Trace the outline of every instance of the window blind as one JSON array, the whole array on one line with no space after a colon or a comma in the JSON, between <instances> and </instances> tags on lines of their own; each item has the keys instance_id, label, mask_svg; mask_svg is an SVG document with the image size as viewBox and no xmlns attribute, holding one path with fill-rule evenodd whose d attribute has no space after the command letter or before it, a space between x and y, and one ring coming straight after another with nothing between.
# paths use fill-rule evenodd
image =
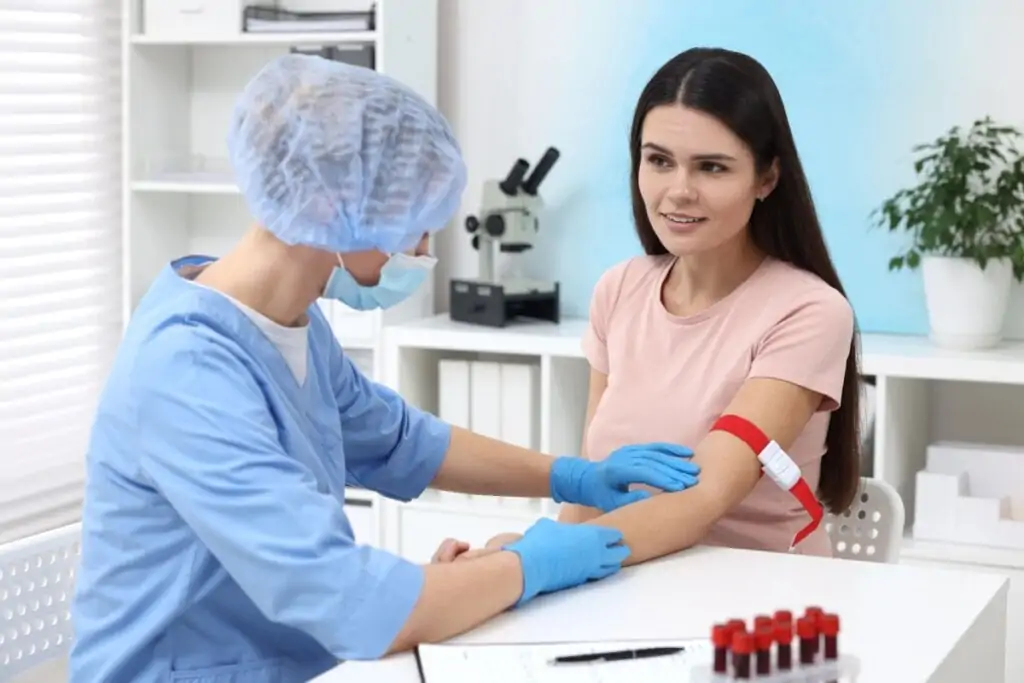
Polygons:
<instances>
[{"instance_id":1,"label":"window blind","mask_svg":"<svg viewBox=\"0 0 1024 683\"><path fill-rule=\"evenodd\" d=\"M78 520L81 506L85 452L96 403L122 332L120 140L120 2L113 0L0 0L0 543Z\"/></svg>"}]
</instances>

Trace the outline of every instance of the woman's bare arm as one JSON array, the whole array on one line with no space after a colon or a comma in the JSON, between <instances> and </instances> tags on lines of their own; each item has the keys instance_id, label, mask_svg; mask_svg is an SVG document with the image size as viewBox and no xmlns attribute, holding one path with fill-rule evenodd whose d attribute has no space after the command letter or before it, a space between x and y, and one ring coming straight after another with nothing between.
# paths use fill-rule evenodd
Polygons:
<instances>
[{"instance_id":1,"label":"woman's bare arm","mask_svg":"<svg viewBox=\"0 0 1024 683\"><path fill-rule=\"evenodd\" d=\"M589 520L593 524L608 526L620 530L631 553L624 564L636 564L684 549L698 543L718 519L747 496L759 481L760 463L745 442L727 432L713 431L696 446L693 460L701 467L700 483L681 492L660 494ZM738 415L752 422L784 449L788 449L800 434L821 403L822 395L797 385L777 379L754 378L746 380L725 412Z\"/></svg>"},{"instance_id":2,"label":"woman's bare arm","mask_svg":"<svg viewBox=\"0 0 1024 683\"><path fill-rule=\"evenodd\" d=\"M607 375L591 368L589 382L588 396L583 434L580 450L580 457L587 458L586 447L587 435L593 416L607 386ZM602 513L598 509L586 506L565 503L561 506L558 517L559 521L569 523L583 523L598 517Z\"/></svg>"}]
</instances>

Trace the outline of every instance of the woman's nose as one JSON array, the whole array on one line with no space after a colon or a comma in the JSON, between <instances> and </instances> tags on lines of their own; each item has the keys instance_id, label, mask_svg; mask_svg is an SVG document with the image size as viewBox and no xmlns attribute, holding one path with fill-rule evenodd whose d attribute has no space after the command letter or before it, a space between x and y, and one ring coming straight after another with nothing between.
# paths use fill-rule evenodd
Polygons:
<instances>
[{"instance_id":1,"label":"woman's nose","mask_svg":"<svg viewBox=\"0 0 1024 683\"><path fill-rule=\"evenodd\" d=\"M684 172L679 174L673 178L668 194L670 198L682 201L691 201L697 196L689 175Z\"/></svg>"}]
</instances>

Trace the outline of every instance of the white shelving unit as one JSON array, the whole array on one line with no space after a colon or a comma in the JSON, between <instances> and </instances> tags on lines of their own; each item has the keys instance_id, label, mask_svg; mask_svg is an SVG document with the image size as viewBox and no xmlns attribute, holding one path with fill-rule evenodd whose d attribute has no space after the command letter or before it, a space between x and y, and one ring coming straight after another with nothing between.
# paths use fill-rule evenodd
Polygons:
<instances>
[{"instance_id":1,"label":"white shelving unit","mask_svg":"<svg viewBox=\"0 0 1024 683\"><path fill-rule=\"evenodd\" d=\"M927 443L941 439L961 439L1024 446L1024 422L1020 418L1024 397L1024 344L1009 344L989 352L963 353L938 350L924 338L875 335L863 335L862 374L876 377L876 432L873 456L874 475L898 487L907 507L907 530L913 524L915 472L924 467ZM589 369L579 344L587 322L567 319L560 324L526 323L500 330L455 323L443 315L392 327L386 331L383 350L383 381L420 407L436 413L438 406L438 361L443 358L500 359L515 357L540 364L540 450L554 454L578 453L582 435ZM441 501L430 492L423 499L404 504L382 500L379 544L410 559L423 560L446 537L456 537L477 544L500 532L522 530L540 515L558 514L552 503L538 503L533 514L503 508L500 504L479 498L455 504ZM1024 641L1024 551L945 543L916 543L908 533L900 561L1000 573L1011 577L1009 643ZM1008 680L1024 680L1024 652L1008 647Z\"/></svg>"},{"instance_id":2,"label":"white shelving unit","mask_svg":"<svg viewBox=\"0 0 1024 683\"><path fill-rule=\"evenodd\" d=\"M403 82L433 104L437 99L437 0L359 0L303 2L301 9L375 9L374 31L252 34L242 32L241 5L240 0L218 0L239 7L236 29L171 38L146 32L145 0L122 0L125 20L122 38L124 151L123 204L123 267L126 274L123 304L126 321L155 276L171 259L190 254L221 255L253 222L228 166L226 143L230 114L239 92L263 65L294 47L307 48L325 46L346 47L360 54L372 48L375 69ZM423 317L433 312L433 287L429 283L400 306L384 311L356 312L337 302L320 302L344 348L370 376L379 376L381 332L385 325ZM349 493L348 513L359 537L375 537L381 533L376 494L356 490ZM180 4L180 0L162 0L188 11L195 11L195 3ZM205 11L225 12L224 6L207 3ZM287 0L278 5L291 9Z\"/></svg>"},{"instance_id":3,"label":"white shelving unit","mask_svg":"<svg viewBox=\"0 0 1024 683\"><path fill-rule=\"evenodd\" d=\"M126 320L158 271L171 259L188 254L220 255L250 226L251 218L227 163L226 139L230 114L237 95L252 76L269 61L295 47L335 46L363 54L366 49L374 50L374 68L407 84L433 104L437 98L437 0L372 0L314 3L302 2L302 9L368 9L375 4L375 30L322 33L246 33L241 30L241 5L240 0L222 0L238 7L238 29L210 35L208 28L200 34L172 38L146 31L145 0L124 0L123 68L124 166L124 266L127 276L123 302ZM380 333L384 325L423 317L433 312L433 288L429 284L400 306L386 311L357 312L335 302L321 302L341 341L373 375L378 373ZM290 9L288 0L279 5Z\"/></svg>"}]
</instances>

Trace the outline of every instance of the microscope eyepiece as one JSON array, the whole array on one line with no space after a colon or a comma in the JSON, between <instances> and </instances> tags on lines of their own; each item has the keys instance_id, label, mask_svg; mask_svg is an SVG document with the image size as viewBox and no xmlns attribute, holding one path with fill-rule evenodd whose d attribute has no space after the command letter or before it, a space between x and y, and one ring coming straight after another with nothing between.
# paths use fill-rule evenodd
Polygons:
<instances>
[{"instance_id":1,"label":"microscope eyepiece","mask_svg":"<svg viewBox=\"0 0 1024 683\"><path fill-rule=\"evenodd\" d=\"M499 183L500 190L506 195L511 197L518 194L518 190L529 168L529 162L521 158L514 163L505 179Z\"/></svg>"},{"instance_id":2,"label":"microscope eyepiece","mask_svg":"<svg viewBox=\"0 0 1024 683\"><path fill-rule=\"evenodd\" d=\"M533 196L536 195L540 185L546 177L553 166L560 156L560 152L555 147L549 147L545 152L529 177L522 183L522 190L529 195Z\"/></svg>"}]
</instances>

